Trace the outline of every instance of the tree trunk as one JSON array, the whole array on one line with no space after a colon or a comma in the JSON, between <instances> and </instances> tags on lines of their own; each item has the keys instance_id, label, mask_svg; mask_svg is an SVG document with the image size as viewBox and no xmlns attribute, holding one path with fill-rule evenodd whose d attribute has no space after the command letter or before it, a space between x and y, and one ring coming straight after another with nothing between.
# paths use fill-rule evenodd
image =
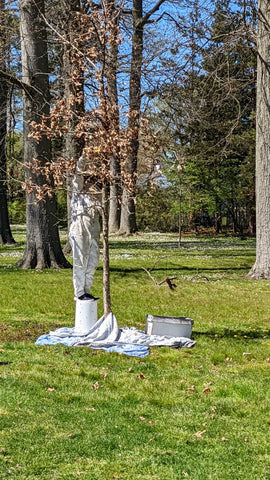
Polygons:
<instances>
[{"instance_id":1,"label":"tree trunk","mask_svg":"<svg viewBox=\"0 0 270 480\"><path fill-rule=\"evenodd\" d=\"M110 283L110 278L109 255L109 198L110 188L108 182L104 181L102 193L102 213L103 245L103 300L104 316L106 317L111 311Z\"/></svg>"},{"instance_id":2,"label":"tree trunk","mask_svg":"<svg viewBox=\"0 0 270 480\"><path fill-rule=\"evenodd\" d=\"M108 100L110 105L111 121L114 129L114 133L118 139L119 137L120 128L119 117L119 110L117 84L118 45L119 35L118 29L119 13L115 7L115 0L106 0L107 15L111 23L110 33L108 41L108 53L106 71L108 94ZM121 185L121 173L120 158L119 145L117 144L114 149L114 153L111 159L110 164L111 181L110 190L109 230L110 233L117 233L120 227L121 207L121 196L122 192Z\"/></svg>"},{"instance_id":3,"label":"tree trunk","mask_svg":"<svg viewBox=\"0 0 270 480\"><path fill-rule=\"evenodd\" d=\"M7 123L7 107L8 87L5 79L1 79L0 86L0 244L14 244L15 242L12 235L10 227L7 202L6 173L6 164L7 160L6 155L6 145ZM6 41L5 8L5 0L0 0L0 27L1 31L0 42L0 70L5 71L6 69L6 50L7 46Z\"/></svg>"},{"instance_id":4,"label":"tree trunk","mask_svg":"<svg viewBox=\"0 0 270 480\"><path fill-rule=\"evenodd\" d=\"M256 235L256 217L254 213L252 211L249 216L248 229L249 234L253 236Z\"/></svg>"},{"instance_id":5,"label":"tree trunk","mask_svg":"<svg viewBox=\"0 0 270 480\"><path fill-rule=\"evenodd\" d=\"M256 125L256 261L250 272L250 276L257 279L270 279L270 145L269 141L270 123L270 112L269 108L270 100L270 73L269 69L270 61L270 6L268 0L258 0L258 37L257 42L258 54L257 59L258 63L257 68L257 90Z\"/></svg>"},{"instance_id":6,"label":"tree trunk","mask_svg":"<svg viewBox=\"0 0 270 480\"><path fill-rule=\"evenodd\" d=\"M32 171L33 159L38 159L42 168L47 162L51 163L51 142L44 134L39 142L29 137L30 129L29 122L34 121L39 123L42 115L48 116L50 108L49 82L48 75L47 41L45 25L41 14L44 14L44 0L20 0L20 24L22 59L22 80L32 88L32 96L24 94L24 123L23 127L24 143L24 154L26 185L28 185L26 192L26 212L27 240L26 247L23 257L17 264L23 268L34 268L38 269L49 268L65 268L70 267L62 252L59 236L56 214L56 199L54 194L50 199L46 194L42 201L38 201L37 192L48 182L39 171ZM29 188L31 183L33 187Z\"/></svg>"},{"instance_id":7,"label":"tree trunk","mask_svg":"<svg viewBox=\"0 0 270 480\"><path fill-rule=\"evenodd\" d=\"M141 76L143 53L143 26L144 28L143 17L142 0L133 0L133 8L132 12L133 24L132 47L131 67L129 85L129 106L128 129L130 139L129 152L125 167L129 185L125 185L123 190L120 233L129 235L137 231L136 214L135 206L137 162L139 143L139 125L141 101Z\"/></svg>"},{"instance_id":8,"label":"tree trunk","mask_svg":"<svg viewBox=\"0 0 270 480\"><path fill-rule=\"evenodd\" d=\"M120 182L121 171L119 158L114 157L111 159L110 172L111 170L111 175L110 198L109 221L109 230L110 234L114 234L119 232L120 225L121 211L121 180Z\"/></svg>"},{"instance_id":9,"label":"tree trunk","mask_svg":"<svg viewBox=\"0 0 270 480\"><path fill-rule=\"evenodd\" d=\"M128 235L136 232L137 230L135 201L136 195L137 165L139 142L140 112L141 106L141 81L143 57L143 34L144 26L148 23L150 18L166 0L158 0L156 4L143 16L142 0L133 0L132 16L133 22L132 47L129 86L129 112L128 121L129 145L129 152L125 167L125 171L127 176L123 190L120 229L119 233Z\"/></svg>"}]
</instances>

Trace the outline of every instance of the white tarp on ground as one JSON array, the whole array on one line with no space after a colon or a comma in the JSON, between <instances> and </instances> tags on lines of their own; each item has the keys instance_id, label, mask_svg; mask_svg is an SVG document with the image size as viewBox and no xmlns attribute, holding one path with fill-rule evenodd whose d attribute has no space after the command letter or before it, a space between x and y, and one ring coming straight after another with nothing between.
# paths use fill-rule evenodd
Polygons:
<instances>
[{"instance_id":1,"label":"white tarp on ground","mask_svg":"<svg viewBox=\"0 0 270 480\"><path fill-rule=\"evenodd\" d=\"M115 317L111 312L106 318L101 317L89 331L87 334L78 334L74 328L69 328L65 327L57 329L39 337L36 342L37 345L51 345L62 344L68 346L73 346L90 347L94 349L102 349L111 352L115 352L133 356L143 357L149 354L149 347L156 346L184 347L189 348L194 346L196 342L188 338L182 337L174 337L154 335L149 335L133 327L131 328L125 327L119 328Z\"/></svg>"}]
</instances>

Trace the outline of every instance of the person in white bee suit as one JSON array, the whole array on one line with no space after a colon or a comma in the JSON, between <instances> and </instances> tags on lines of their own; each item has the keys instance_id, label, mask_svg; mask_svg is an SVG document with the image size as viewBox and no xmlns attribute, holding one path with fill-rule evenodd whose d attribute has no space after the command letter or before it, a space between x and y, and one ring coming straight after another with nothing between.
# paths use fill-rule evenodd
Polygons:
<instances>
[{"instance_id":1,"label":"person in white bee suit","mask_svg":"<svg viewBox=\"0 0 270 480\"><path fill-rule=\"evenodd\" d=\"M101 188L98 189L93 179L87 175L86 168L86 160L82 155L78 161L72 183L71 214L71 222L69 232L69 238L73 254L73 275L74 299L85 300L97 300L94 296L89 293L93 282L93 277L99 262L99 249L100 227L101 205Z\"/></svg>"}]
</instances>

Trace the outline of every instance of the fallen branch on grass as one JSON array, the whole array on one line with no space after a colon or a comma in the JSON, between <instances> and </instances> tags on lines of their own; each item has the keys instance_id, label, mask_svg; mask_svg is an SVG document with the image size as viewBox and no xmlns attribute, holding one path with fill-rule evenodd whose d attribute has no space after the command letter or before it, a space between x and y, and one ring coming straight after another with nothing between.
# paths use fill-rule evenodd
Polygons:
<instances>
[{"instance_id":1,"label":"fallen branch on grass","mask_svg":"<svg viewBox=\"0 0 270 480\"><path fill-rule=\"evenodd\" d=\"M167 277L162 281L158 283L158 287L159 286L165 283L166 282L171 290L175 290L173 289L177 287L177 285L176 284L171 282L171 280L173 280L177 278L175 276L171 277Z\"/></svg>"},{"instance_id":2,"label":"fallen branch on grass","mask_svg":"<svg viewBox=\"0 0 270 480\"><path fill-rule=\"evenodd\" d=\"M142 267L142 268L148 275L157 287L158 285L158 284L154 277L150 274L150 271L152 270L147 270L146 268Z\"/></svg>"},{"instance_id":3,"label":"fallen branch on grass","mask_svg":"<svg viewBox=\"0 0 270 480\"><path fill-rule=\"evenodd\" d=\"M152 276L150 272L152 271L157 262L157 260L152 267L151 269L147 269L143 267L142 268L148 275L154 283L156 286L160 286L165 283L167 283L170 289L173 290L177 287L177 285L171 281L177 278L175 276L171 277L166 277L165 279L158 283L154 277Z\"/></svg>"}]
</instances>

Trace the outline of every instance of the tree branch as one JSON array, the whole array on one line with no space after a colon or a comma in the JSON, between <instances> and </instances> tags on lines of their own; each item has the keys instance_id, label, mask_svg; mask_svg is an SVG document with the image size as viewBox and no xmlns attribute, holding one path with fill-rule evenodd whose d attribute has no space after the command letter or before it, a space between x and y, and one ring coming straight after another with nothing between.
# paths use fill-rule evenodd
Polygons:
<instances>
[{"instance_id":1,"label":"tree branch","mask_svg":"<svg viewBox=\"0 0 270 480\"><path fill-rule=\"evenodd\" d=\"M145 25L148 21L151 16L157 11L158 11L160 7L166 0L159 0L153 8L146 13L142 20L142 25Z\"/></svg>"},{"instance_id":2,"label":"tree branch","mask_svg":"<svg viewBox=\"0 0 270 480\"><path fill-rule=\"evenodd\" d=\"M142 268L148 275L157 287L157 285L158 285L156 280L155 279L150 273L150 271L143 267Z\"/></svg>"},{"instance_id":3,"label":"tree branch","mask_svg":"<svg viewBox=\"0 0 270 480\"><path fill-rule=\"evenodd\" d=\"M4 78L7 82L13 85L15 85L24 91L25 91L26 95L30 96L34 95L32 94L37 91L35 88L29 85L10 74L2 70L0 70L0 78Z\"/></svg>"}]
</instances>

